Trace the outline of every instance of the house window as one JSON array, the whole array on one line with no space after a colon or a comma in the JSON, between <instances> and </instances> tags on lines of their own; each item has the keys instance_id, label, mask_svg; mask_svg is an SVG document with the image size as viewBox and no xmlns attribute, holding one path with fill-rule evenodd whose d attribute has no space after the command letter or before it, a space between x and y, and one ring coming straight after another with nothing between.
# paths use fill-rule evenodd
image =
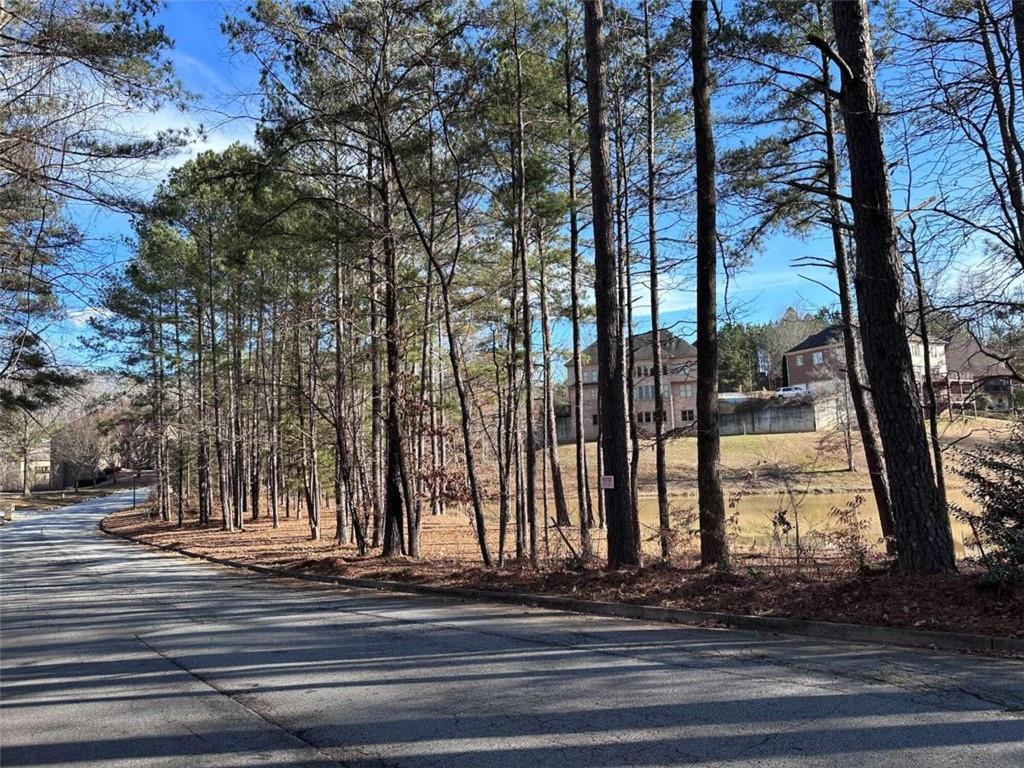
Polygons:
<instances>
[{"instance_id":1,"label":"house window","mask_svg":"<svg viewBox=\"0 0 1024 768\"><path fill-rule=\"evenodd\" d=\"M634 394L635 399L642 401L649 401L654 399L655 389L652 384L646 384L635 387Z\"/></svg>"},{"instance_id":2,"label":"house window","mask_svg":"<svg viewBox=\"0 0 1024 768\"><path fill-rule=\"evenodd\" d=\"M691 422L695 420L694 413L693 409L685 409L681 411L681 420L685 422Z\"/></svg>"},{"instance_id":3,"label":"house window","mask_svg":"<svg viewBox=\"0 0 1024 768\"><path fill-rule=\"evenodd\" d=\"M812 364L819 367L823 362L823 354L820 350L812 353Z\"/></svg>"},{"instance_id":4,"label":"house window","mask_svg":"<svg viewBox=\"0 0 1024 768\"><path fill-rule=\"evenodd\" d=\"M679 392L682 397L688 398L694 396L694 384L682 384L679 388Z\"/></svg>"},{"instance_id":5,"label":"house window","mask_svg":"<svg viewBox=\"0 0 1024 768\"><path fill-rule=\"evenodd\" d=\"M592 415L592 425L597 427L598 423L598 416L596 413Z\"/></svg>"},{"instance_id":6,"label":"house window","mask_svg":"<svg viewBox=\"0 0 1024 768\"><path fill-rule=\"evenodd\" d=\"M803 355L798 354L795 358L795 363L797 367L802 367L803 365Z\"/></svg>"}]
</instances>

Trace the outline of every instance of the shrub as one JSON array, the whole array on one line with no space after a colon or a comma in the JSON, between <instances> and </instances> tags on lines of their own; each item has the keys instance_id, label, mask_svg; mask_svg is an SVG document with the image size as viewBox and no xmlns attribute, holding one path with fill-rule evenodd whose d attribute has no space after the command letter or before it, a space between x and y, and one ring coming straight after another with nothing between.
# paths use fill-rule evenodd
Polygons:
<instances>
[{"instance_id":1,"label":"shrub","mask_svg":"<svg viewBox=\"0 0 1024 768\"><path fill-rule=\"evenodd\" d=\"M970 525L991 581L1024 583L1024 423L1018 421L1005 443L991 446L983 452L963 452L960 473L967 481L967 495L978 504L979 510L976 514L956 506L952 507L955 515Z\"/></svg>"},{"instance_id":2,"label":"shrub","mask_svg":"<svg viewBox=\"0 0 1024 768\"><path fill-rule=\"evenodd\" d=\"M846 565L860 571L865 570L870 553L870 547L867 540L867 533L870 526L861 514L861 508L866 500L859 494L841 506L832 506L828 514L834 526L827 536L828 540L837 551Z\"/></svg>"}]
</instances>

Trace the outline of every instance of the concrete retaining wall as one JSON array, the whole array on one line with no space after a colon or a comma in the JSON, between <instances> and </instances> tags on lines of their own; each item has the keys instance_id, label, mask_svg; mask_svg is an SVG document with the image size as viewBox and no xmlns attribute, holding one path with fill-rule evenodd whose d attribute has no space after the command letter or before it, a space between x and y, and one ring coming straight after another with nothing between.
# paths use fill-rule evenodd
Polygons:
<instances>
[{"instance_id":1,"label":"concrete retaining wall","mask_svg":"<svg viewBox=\"0 0 1024 768\"><path fill-rule=\"evenodd\" d=\"M745 410L729 413L721 413L719 423L721 435L794 433L805 432L813 432L835 424L837 417L835 398L820 398L810 401L792 404L774 403L755 410Z\"/></svg>"}]
</instances>

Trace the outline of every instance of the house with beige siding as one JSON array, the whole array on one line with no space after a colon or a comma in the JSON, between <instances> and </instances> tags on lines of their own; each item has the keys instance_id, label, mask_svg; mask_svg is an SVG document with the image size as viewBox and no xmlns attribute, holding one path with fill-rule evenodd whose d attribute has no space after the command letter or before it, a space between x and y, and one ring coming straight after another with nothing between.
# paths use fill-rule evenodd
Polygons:
<instances>
[{"instance_id":1,"label":"house with beige siding","mask_svg":"<svg viewBox=\"0 0 1024 768\"><path fill-rule=\"evenodd\" d=\"M696 351L695 346L663 328L660 333L663 373L662 378L666 409L664 427L666 431L693 427L696 417ZM650 436L654 434L656 423L652 331L631 336L634 372L633 413L639 434ZM596 440L598 432L598 372L596 343L582 351L581 379L582 383L582 421L585 440ZM567 365L569 388L569 418L561 421L566 427L560 430L559 439L575 440L574 419L575 392L572 362Z\"/></svg>"}]
</instances>

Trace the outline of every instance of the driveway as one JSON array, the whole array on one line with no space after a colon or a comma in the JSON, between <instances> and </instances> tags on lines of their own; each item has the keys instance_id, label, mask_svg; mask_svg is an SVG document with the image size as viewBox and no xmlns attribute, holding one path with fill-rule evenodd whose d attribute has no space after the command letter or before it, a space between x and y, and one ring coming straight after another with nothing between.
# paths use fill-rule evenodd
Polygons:
<instances>
[{"instance_id":1,"label":"driveway","mask_svg":"<svg viewBox=\"0 0 1024 768\"><path fill-rule=\"evenodd\" d=\"M690 628L295 583L240 573L108 538L95 528L100 517L132 501L130 492L28 517L0 529L1 765L8 766L506 766L510 768L705 765L756 766L1024 766L1024 662L700 628Z\"/></svg>"}]
</instances>

